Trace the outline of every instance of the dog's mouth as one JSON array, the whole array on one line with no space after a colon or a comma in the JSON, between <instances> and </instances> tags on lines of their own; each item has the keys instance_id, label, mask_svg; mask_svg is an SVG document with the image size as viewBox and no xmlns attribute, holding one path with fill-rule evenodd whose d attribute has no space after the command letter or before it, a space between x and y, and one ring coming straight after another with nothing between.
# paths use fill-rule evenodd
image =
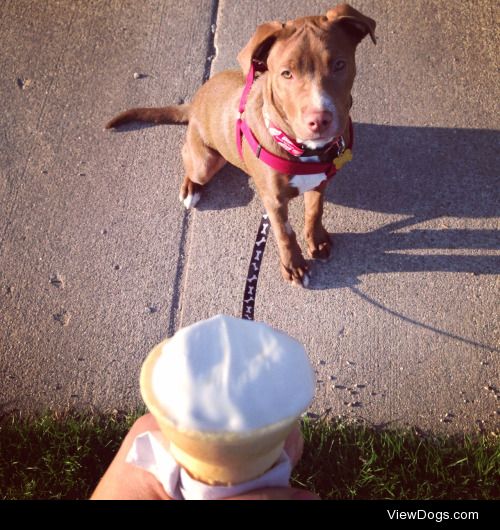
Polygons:
<instances>
[{"instance_id":1,"label":"dog's mouth","mask_svg":"<svg viewBox=\"0 0 500 530\"><path fill-rule=\"evenodd\" d=\"M336 119L336 123L332 123L327 129L321 131L315 132L300 130L296 131L300 133L295 136L297 142L303 145L309 149L320 149L326 147L340 137L341 137L345 130L345 126L343 123L339 123Z\"/></svg>"},{"instance_id":2,"label":"dog's mouth","mask_svg":"<svg viewBox=\"0 0 500 530\"><path fill-rule=\"evenodd\" d=\"M309 149L314 150L320 149L332 143L339 136L328 136L326 137L322 136L306 139L297 138L297 142L302 145Z\"/></svg>"},{"instance_id":3,"label":"dog's mouth","mask_svg":"<svg viewBox=\"0 0 500 530\"><path fill-rule=\"evenodd\" d=\"M332 113L332 121L326 126L320 128L320 130L311 130L306 126L307 118L303 118L299 123L295 123L293 128L296 133L295 137L298 143L303 145L310 149L321 149L326 147L342 136L345 132L347 126L349 113L340 113L336 108Z\"/></svg>"}]
</instances>

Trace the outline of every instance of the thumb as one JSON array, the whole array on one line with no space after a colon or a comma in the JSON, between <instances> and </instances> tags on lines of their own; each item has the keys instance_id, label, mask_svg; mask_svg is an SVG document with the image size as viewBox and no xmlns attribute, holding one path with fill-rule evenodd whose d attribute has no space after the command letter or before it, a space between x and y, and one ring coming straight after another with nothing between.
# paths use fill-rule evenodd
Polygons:
<instances>
[{"instance_id":1,"label":"thumb","mask_svg":"<svg viewBox=\"0 0 500 530\"><path fill-rule=\"evenodd\" d=\"M319 496L309 491L295 488L267 488L255 490L235 497L229 498L225 500L321 500Z\"/></svg>"}]
</instances>

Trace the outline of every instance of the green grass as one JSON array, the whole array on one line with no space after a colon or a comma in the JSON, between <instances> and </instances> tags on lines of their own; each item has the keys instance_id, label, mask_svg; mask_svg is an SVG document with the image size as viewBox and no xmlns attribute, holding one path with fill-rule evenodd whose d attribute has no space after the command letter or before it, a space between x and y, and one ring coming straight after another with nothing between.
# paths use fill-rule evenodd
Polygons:
<instances>
[{"instance_id":1,"label":"green grass","mask_svg":"<svg viewBox=\"0 0 500 530\"><path fill-rule=\"evenodd\" d=\"M329 421L322 420L316 421L306 420L302 423L305 442L304 456L295 470L293 484L315 491L324 499L500 499L500 438L494 434L482 434L455 436L438 436L424 435L413 430L377 429L361 423L348 423L339 420Z\"/></svg>"},{"instance_id":2,"label":"green grass","mask_svg":"<svg viewBox=\"0 0 500 530\"><path fill-rule=\"evenodd\" d=\"M494 435L479 434L459 437L425 436L409 430L380 430L365 424L305 419L303 425L305 443L304 456L294 472L292 484L310 489L326 499L500 499L500 438ZM111 460L130 426L139 414L98 416L72 413L61 415L49 413L31 421L14 415L0 422L0 499L84 499L88 497Z\"/></svg>"},{"instance_id":3,"label":"green grass","mask_svg":"<svg viewBox=\"0 0 500 530\"><path fill-rule=\"evenodd\" d=\"M16 416L4 418L0 424L0 499L84 499L88 498L119 447L123 437L138 415L134 414L127 415L113 414L105 416L96 416L88 414L68 413L61 415L47 413L38 418L30 420Z\"/></svg>"}]
</instances>

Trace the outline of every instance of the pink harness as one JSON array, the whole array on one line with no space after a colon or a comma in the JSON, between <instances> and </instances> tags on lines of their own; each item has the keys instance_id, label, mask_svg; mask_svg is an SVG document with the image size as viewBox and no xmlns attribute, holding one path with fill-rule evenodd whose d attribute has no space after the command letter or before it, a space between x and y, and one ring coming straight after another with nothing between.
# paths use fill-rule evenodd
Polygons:
<instances>
[{"instance_id":1,"label":"pink harness","mask_svg":"<svg viewBox=\"0 0 500 530\"><path fill-rule=\"evenodd\" d=\"M239 104L239 116L236 122L236 142L240 157L243 161L242 141L244 136L256 157L274 169L282 173L290 175L308 175L325 173L328 178L333 177L343 164L351 159L351 151L353 144L353 132L352 121L349 116L350 142L345 151L337 153L335 159L330 162L308 162L288 160L275 155L266 150L257 140L247 123L242 117L253 82L257 71L263 72L267 69L264 64L253 60L246 79L246 83ZM276 130L276 134L272 134L281 147L295 156L299 156L305 151L281 131ZM341 136L337 141L340 147L346 145Z\"/></svg>"}]
</instances>

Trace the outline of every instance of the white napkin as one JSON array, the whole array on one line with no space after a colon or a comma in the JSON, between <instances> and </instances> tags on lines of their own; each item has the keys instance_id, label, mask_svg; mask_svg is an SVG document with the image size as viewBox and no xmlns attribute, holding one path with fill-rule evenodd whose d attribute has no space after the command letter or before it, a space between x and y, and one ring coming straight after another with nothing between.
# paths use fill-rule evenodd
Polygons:
<instances>
[{"instance_id":1,"label":"white napkin","mask_svg":"<svg viewBox=\"0 0 500 530\"><path fill-rule=\"evenodd\" d=\"M126 458L126 462L144 469L154 475L163 486L168 496L177 500L213 500L236 496L257 489L271 487L288 487L291 473L291 462L286 452L282 451L277 463L266 473L253 480L232 486L212 486L198 481L191 477L174 459L162 443L162 435L160 431L149 431L137 436Z\"/></svg>"}]
</instances>

